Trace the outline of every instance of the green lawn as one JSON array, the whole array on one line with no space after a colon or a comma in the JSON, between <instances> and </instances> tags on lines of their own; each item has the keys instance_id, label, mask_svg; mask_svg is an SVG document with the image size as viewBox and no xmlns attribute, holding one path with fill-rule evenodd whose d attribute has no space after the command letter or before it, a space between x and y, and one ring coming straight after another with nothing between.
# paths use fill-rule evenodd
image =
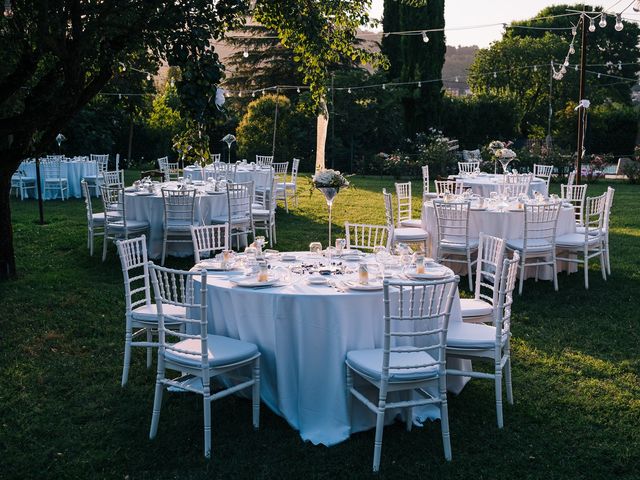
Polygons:
<instances>
[{"instance_id":1,"label":"green lawn","mask_svg":"<svg viewBox=\"0 0 640 480\"><path fill-rule=\"evenodd\" d=\"M208 462L202 456L202 404L199 396L178 394L166 395L157 440L148 440L155 371L145 369L143 351L135 350L128 387L120 388L124 329L124 298L120 266L113 247L105 264L87 252L84 205L81 200L45 202L46 226L37 225L37 202L12 202L19 279L0 286L0 478L145 478L370 478L374 431L358 434L331 449L302 442L297 432L263 405L260 431L253 432L248 401L232 397L213 404L213 459ZM640 320L638 297L640 289L640 187L617 184L612 220L612 276L604 283L597 264L591 265L590 290L584 291L582 275L559 275L560 292L554 293L551 282L526 281L524 295L515 299L513 324L513 374L515 405L505 405L505 429L496 429L493 382L474 379L459 396L449 398L453 462L444 462L439 422L407 433L400 424L385 428L380 478L454 478L637 479L640 471ZM310 195L305 179L301 179L299 208L278 211L279 250L306 249L311 240L326 242L326 204L318 191ZM392 178L352 178L355 188L341 192L334 204L334 233L344 221L383 223L382 187L393 188ZM168 259L168 266L190 267L190 259ZM604 192L605 182L588 187L590 196ZM422 193L417 181L413 192Z\"/></svg>"}]
</instances>

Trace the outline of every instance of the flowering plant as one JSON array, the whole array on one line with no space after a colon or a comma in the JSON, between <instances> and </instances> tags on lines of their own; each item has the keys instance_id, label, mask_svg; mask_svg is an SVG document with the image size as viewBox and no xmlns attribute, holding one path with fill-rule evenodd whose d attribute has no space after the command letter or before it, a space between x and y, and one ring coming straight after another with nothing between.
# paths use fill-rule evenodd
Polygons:
<instances>
[{"instance_id":1,"label":"flowering plant","mask_svg":"<svg viewBox=\"0 0 640 480\"><path fill-rule=\"evenodd\" d=\"M349 182L347 180L339 171L331 169L318 170L314 176L313 174L312 180L313 186L316 188L328 187L337 189L341 188L345 188L349 186Z\"/></svg>"}]
</instances>

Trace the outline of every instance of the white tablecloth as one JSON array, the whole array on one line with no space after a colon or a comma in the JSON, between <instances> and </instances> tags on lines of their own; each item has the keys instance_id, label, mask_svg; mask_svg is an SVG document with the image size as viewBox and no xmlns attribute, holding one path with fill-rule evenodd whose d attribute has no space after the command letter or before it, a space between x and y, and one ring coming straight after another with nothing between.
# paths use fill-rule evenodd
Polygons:
<instances>
[{"instance_id":1,"label":"white tablecloth","mask_svg":"<svg viewBox=\"0 0 640 480\"><path fill-rule=\"evenodd\" d=\"M375 417L357 401L353 400L353 415L350 419L347 410L346 374L344 362L348 351L356 349L381 348L383 333L383 291L343 293L329 286L310 286L303 279L288 286L256 290L234 287L223 274L208 276L208 319L210 332L256 343L261 351L261 395L263 402L276 413L285 418L291 426L299 431L302 438L317 444L332 445L347 439L351 433L373 428L375 424ZM453 377L448 380L449 390L458 393L469 378ZM457 292L449 322L462 322L459 298ZM421 417L438 418L439 410L431 409L413 413ZM472 364L468 361L452 360L457 368L470 370ZM399 412L389 412L389 420Z\"/></svg>"},{"instance_id":2,"label":"white tablecloth","mask_svg":"<svg viewBox=\"0 0 640 480\"><path fill-rule=\"evenodd\" d=\"M69 191L68 190L69 197L81 198L82 194L80 180L87 175L96 175L96 162L85 160L66 160L61 162L61 172L62 178L67 178ZM36 162L32 160L21 162L19 170L22 170L27 176L36 178ZM60 193L55 191L44 191L44 170L41 163L41 187L45 200L59 198ZM37 190L34 196L37 196Z\"/></svg>"},{"instance_id":3,"label":"white tablecloth","mask_svg":"<svg viewBox=\"0 0 640 480\"><path fill-rule=\"evenodd\" d=\"M523 238L524 232L524 211L517 211L471 210L469 217L469 238L478 238L481 232L485 234L495 236L506 240L511 239ZM432 202L428 201L423 204L422 215L423 228L430 233L431 250L432 254L436 255L437 235L437 225L434 207ZM557 235L572 233L576 231L574 212L573 207L562 207L560 211L557 226ZM540 267L539 275L541 279L551 279L552 272L550 267ZM457 263L448 265L461 275L466 275L466 265ZM558 271L566 271L569 267L566 263L558 262ZM525 273L527 278L535 275L535 268L528 268Z\"/></svg>"},{"instance_id":4,"label":"white tablecloth","mask_svg":"<svg viewBox=\"0 0 640 480\"><path fill-rule=\"evenodd\" d=\"M131 192L125 192L125 206L127 220L147 221L150 225L150 230L147 235L148 239L148 254L150 258L157 258L161 256L163 239L163 223L164 209L163 198L159 188L163 186L177 186L176 181L157 185L155 195L142 196ZM218 216L227 215L228 210L227 197L225 193L221 193L213 195L202 193L203 189L199 187L199 192L195 199L194 218L200 224L212 224L211 219ZM175 256L186 256L193 255L193 249L190 243L168 243L168 254Z\"/></svg>"},{"instance_id":5,"label":"white tablecloth","mask_svg":"<svg viewBox=\"0 0 640 480\"><path fill-rule=\"evenodd\" d=\"M238 183L253 181L256 188L266 188L271 169L270 167L253 169L249 167L244 168L238 167L236 171L235 182ZM184 176L191 175L192 180L203 180L201 167L191 165L184 168L183 172ZM213 169L205 167L205 177L213 176Z\"/></svg>"},{"instance_id":6,"label":"white tablecloth","mask_svg":"<svg viewBox=\"0 0 640 480\"><path fill-rule=\"evenodd\" d=\"M457 176L455 177L457 181L462 182L465 188L471 188L474 193L483 197L489 197L491 192L498 191L498 186L503 180L503 175L487 175L474 177L464 176L465 177ZM539 192L545 196L548 194L546 182L539 178L534 177L531 182L528 192L529 196L533 196L535 191Z\"/></svg>"}]
</instances>

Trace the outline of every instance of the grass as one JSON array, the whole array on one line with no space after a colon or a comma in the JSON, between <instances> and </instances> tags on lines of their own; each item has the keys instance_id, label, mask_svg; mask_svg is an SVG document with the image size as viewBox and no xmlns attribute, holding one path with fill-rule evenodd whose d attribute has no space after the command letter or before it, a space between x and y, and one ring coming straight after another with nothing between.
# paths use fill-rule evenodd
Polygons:
<instances>
[{"instance_id":1,"label":"grass","mask_svg":"<svg viewBox=\"0 0 640 480\"><path fill-rule=\"evenodd\" d=\"M206 462L202 456L202 403L198 396L175 394L166 396L157 440L147 439L153 396L154 370L145 369L143 351L135 350L128 387L120 389L124 328L124 301L120 266L113 247L105 264L86 250L84 205L81 200L45 202L46 226L37 225L37 203L30 201L12 203L19 279L0 285L0 479L144 478L370 478L374 431L354 435L347 441L329 448L304 443L289 425L263 405L260 431L252 431L248 402L233 397L213 405L213 459ZM640 359L640 320L637 297L640 286L640 211L637 207L638 187L620 184L616 186L611 235L613 275L604 283L596 263L591 267L590 290L584 291L582 274L559 276L560 292L554 292L550 282L526 281L524 295L515 300L513 326L513 366L515 405L505 405L505 429L496 429L493 383L474 379L459 396L449 396L453 462L443 460L439 422L407 433L401 424L386 427L380 478L456 478L637 479L640 468ZM301 188L298 208L278 212L279 250L306 249L310 241L326 241L326 206L320 193ZM341 192L334 205L334 235L338 234L344 221L383 223L382 187L393 188L391 178L353 178L356 188ZM182 268L190 267L190 259L169 259L168 265ZM603 192L605 183L589 186L590 196Z\"/></svg>"}]
</instances>

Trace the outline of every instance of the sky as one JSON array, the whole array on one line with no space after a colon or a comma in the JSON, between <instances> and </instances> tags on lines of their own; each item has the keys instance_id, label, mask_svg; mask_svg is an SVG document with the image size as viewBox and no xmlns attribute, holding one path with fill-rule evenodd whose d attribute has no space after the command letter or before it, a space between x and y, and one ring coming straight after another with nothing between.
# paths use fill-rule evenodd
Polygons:
<instances>
[{"instance_id":1,"label":"sky","mask_svg":"<svg viewBox=\"0 0 640 480\"><path fill-rule=\"evenodd\" d=\"M556 4L566 4L577 3L570 0L563 1L537 0L445 0L445 24L447 28L500 23L509 23L515 20L524 20L533 16L545 7ZM503 30L502 25L496 26L466 30L446 30L446 41L447 45L459 46L477 45L484 48L492 42L501 38ZM382 18L383 0L373 0L372 14L376 18ZM608 7L617 0L608 0L604 2L596 2L585 0L586 5L604 5Z\"/></svg>"}]
</instances>

